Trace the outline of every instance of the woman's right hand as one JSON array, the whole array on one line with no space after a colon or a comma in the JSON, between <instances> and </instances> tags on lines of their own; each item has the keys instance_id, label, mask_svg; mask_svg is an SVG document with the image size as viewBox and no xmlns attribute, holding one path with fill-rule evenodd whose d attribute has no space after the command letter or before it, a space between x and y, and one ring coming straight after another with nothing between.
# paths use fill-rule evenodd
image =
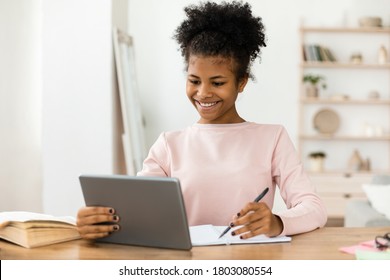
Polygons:
<instances>
[{"instance_id":1,"label":"woman's right hand","mask_svg":"<svg viewBox=\"0 0 390 280\"><path fill-rule=\"evenodd\" d=\"M82 238L87 239L95 239L105 237L115 231L119 230L119 226L117 223L120 217L115 214L115 210L113 208L105 207L94 207L84 207L79 210L77 216L77 228Z\"/></svg>"}]
</instances>

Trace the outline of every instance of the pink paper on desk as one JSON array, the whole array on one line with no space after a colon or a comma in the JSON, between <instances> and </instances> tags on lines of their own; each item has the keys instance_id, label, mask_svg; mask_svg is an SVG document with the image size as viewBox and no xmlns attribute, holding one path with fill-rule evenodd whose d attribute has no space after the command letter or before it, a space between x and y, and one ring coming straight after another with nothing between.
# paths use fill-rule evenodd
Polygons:
<instances>
[{"instance_id":1,"label":"pink paper on desk","mask_svg":"<svg viewBox=\"0 0 390 280\"><path fill-rule=\"evenodd\" d=\"M342 252L350 254L355 254L356 250L367 251L379 252L380 250L375 246L375 242L374 240L370 240L358 244L356 245L345 247L341 247L338 249Z\"/></svg>"}]
</instances>

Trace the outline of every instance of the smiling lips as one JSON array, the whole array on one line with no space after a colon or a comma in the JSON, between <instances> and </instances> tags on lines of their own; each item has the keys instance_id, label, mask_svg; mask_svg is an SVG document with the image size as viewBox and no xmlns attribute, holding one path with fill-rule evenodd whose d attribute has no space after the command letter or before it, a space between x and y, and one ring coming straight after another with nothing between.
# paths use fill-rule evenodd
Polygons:
<instances>
[{"instance_id":1,"label":"smiling lips","mask_svg":"<svg viewBox=\"0 0 390 280\"><path fill-rule=\"evenodd\" d=\"M202 109L206 109L211 108L216 105L219 101L211 102L201 102L197 100L195 100L197 105L199 105Z\"/></svg>"}]
</instances>

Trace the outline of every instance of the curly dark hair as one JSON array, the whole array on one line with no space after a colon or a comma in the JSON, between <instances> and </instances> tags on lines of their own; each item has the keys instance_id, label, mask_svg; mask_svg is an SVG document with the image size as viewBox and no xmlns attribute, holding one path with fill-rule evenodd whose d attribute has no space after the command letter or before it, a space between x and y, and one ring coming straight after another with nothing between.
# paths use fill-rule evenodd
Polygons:
<instances>
[{"instance_id":1,"label":"curly dark hair","mask_svg":"<svg viewBox=\"0 0 390 280\"><path fill-rule=\"evenodd\" d=\"M260 48L266 46L265 39L264 26L260 17L256 17L252 15L251 6L247 3L235 1L229 3L225 2L218 4L210 2L202 3L198 5L191 5L184 8L187 18L178 27L175 32L174 38L178 42L187 67L190 55L213 56L219 56L234 60L235 64L234 70L237 80L248 76L253 78L250 72L250 67L253 62L260 54Z\"/></svg>"}]
</instances>

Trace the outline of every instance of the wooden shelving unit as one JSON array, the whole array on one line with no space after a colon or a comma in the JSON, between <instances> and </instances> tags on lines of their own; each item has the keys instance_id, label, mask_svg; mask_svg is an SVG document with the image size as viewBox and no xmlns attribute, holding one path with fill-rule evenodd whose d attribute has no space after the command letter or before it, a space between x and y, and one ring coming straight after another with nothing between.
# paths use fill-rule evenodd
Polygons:
<instances>
[{"instance_id":1,"label":"wooden shelving unit","mask_svg":"<svg viewBox=\"0 0 390 280\"><path fill-rule=\"evenodd\" d=\"M380 99L376 100L372 99L349 99L345 100L327 99L317 99L301 98L300 102L304 104L329 104L350 105L390 105L390 99L386 100Z\"/></svg>"},{"instance_id":2,"label":"wooden shelving unit","mask_svg":"<svg viewBox=\"0 0 390 280\"><path fill-rule=\"evenodd\" d=\"M333 87L334 96L321 96L317 98L308 98L305 93L304 83L300 82L299 113L299 129L298 150L312 180L327 205L330 219L343 219L345 203L351 199L366 199L360 185L371 181L372 176L378 174L390 174L390 59L385 63L378 63L372 54L372 49L379 49L380 45L367 46L371 43L376 44L380 41L386 47L390 54L390 28L336 28L301 27L299 31L301 39L301 52L299 68L301 82L304 75L311 72L322 75L336 76L337 82L326 79L328 85L338 84ZM312 126L313 114L323 108L334 110L338 112L343 123L335 134L329 135L320 134ZM366 150L369 158L382 159L374 161L370 170L350 170L347 165L350 152L357 147ZM313 44L324 45L334 52L338 61L305 61L305 44ZM383 123L383 133L372 135L366 135L356 129L357 125L351 125L353 119L367 117L368 120L373 121L374 115L379 117ZM367 96L355 95L356 89L362 81L358 78L350 79L356 75L365 77L366 86L371 83L374 90L378 84L387 89L381 92L380 98L372 99ZM322 151L327 153L325 170L319 172L312 172L309 165L308 154L314 151ZM345 54L356 50L360 46L368 48L371 53L367 54L368 59L357 64L351 62ZM339 87L345 89L349 85L353 86L346 99L336 95ZM349 77L346 81L341 80L344 74ZM345 57L338 57L338 53L342 53ZM381 37L378 40L370 40L375 37ZM339 42L346 39L345 43ZM332 91L327 94L332 95Z\"/></svg>"},{"instance_id":3,"label":"wooden shelving unit","mask_svg":"<svg viewBox=\"0 0 390 280\"><path fill-rule=\"evenodd\" d=\"M301 27L300 32L303 33L313 32L318 33L367 33L372 34L379 33L390 34L390 28L376 27L369 27L371 28L365 27L315 27Z\"/></svg>"},{"instance_id":4,"label":"wooden shelving unit","mask_svg":"<svg viewBox=\"0 0 390 280\"><path fill-rule=\"evenodd\" d=\"M336 68L343 69L390 69L390 64L361 64L345 63L325 62L303 62L301 66L304 68L333 68L338 69Z\"/></svg>"}]
</instances>

